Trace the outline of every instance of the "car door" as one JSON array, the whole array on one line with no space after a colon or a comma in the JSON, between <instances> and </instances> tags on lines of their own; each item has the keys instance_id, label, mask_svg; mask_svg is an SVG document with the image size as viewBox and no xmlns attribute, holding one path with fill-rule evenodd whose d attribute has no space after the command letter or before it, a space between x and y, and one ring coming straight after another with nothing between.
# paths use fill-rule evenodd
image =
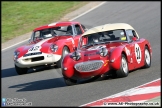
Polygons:
<instances>
[{"instance_id":1,"label":"car door","mask_svg":"<svg viewBox=\"0 0 162 108\"><path fill-rule=\"evenodd\" d=\"M134 69L141 67L142 63L142 58L143 60L142 52L143 54L142 50L141 45L142 47L142 42L140 42L140 39L133 40L134 36L135 37L137 38L135 33L134 30L126 30L126 33L128 37L129 47L130 45L132 58L131 62Z\"/></svg>"}]
</instances>

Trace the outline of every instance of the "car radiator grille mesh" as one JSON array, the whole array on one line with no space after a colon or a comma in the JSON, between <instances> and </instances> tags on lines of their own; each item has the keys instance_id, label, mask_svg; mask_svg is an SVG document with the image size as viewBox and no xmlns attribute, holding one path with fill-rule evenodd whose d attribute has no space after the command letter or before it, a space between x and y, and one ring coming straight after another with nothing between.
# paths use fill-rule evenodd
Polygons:
<instances>
[{"instance_id":1,"label":"car radiator grille mesh","mask_svg":"<svg viewBox=\"0 0 162 108\"><path fill-rule=\"evenodd\" d=\"M88 72L97 70L101 68L104 62L101 60L96 60L92 61L82 62L75 65L75 69L78 71L83 72Z\"/></svg>"}]
</instances>

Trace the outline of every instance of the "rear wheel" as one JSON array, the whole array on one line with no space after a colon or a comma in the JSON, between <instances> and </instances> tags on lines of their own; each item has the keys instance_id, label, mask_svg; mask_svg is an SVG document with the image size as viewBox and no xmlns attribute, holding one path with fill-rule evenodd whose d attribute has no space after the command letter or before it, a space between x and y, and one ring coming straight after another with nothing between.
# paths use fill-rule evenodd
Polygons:
<instances>
[{"instance_id":1,"label":"rear wheel","mask_svg":"<svg viewBox=\"0 0 162 108\"><path fill-rule=\"evenodd\" d=\"M127 77L129 72L128 68L128 64L126 58L124 54L122 54L121 61L120 69L116 71L117 77Z\"/></svg>"},{"instance_id":2,"label":"rear wheel","mask_svg":"<svg viewBox=\"0 0 162 108\"><path fill-rule=\"evenodd\" d=\"M28 70L28 68L23 68L17 67L15 64L15 67L17 74L22 75L22 74L26 74Z\"/></svg>"},{"instance_id":3,"label":"rear wheel","mask_svg":"<svg viewBox=\"0 0 162 108\"><path fill-rule=\"evenodd\" d=\"M75 85L77 84L77 80L70 79L68 78L64 78L64 80L66 84L66 85L70 86Z\"/></svg>"},{"instance_id":4,"label":"rear wheel","mask_svg":"<svg viewBox=\"0 0 162 108\"><path fill-rule=\"evenodd\" d=\"M56 63L57 67L60 68L61 68L61 63L65 55L66 55L71 52L69 51L68 47L64 46L66 47L63 48L62 55L61 59L57 62Z\"/></svg>"},{"instance_id":5,"label":"rear wheel","mask_svg":"<svg viewBox=\"0 0 162 108\"><path fill-rule=\"evenodd\" d=\"M145 63L144 68L149 68L151 65L151 60L150 53L147 46L146 48L145 46Z\"/></svg>"}]
</instances>

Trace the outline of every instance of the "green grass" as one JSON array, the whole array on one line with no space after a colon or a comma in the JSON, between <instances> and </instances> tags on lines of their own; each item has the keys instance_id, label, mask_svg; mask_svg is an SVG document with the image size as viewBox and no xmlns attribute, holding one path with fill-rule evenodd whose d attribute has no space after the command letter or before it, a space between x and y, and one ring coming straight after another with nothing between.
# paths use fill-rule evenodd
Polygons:
<instances>
[{"instance_id":1,"label":"green grass","mask_svg":"<svg viewBox=\"0 0 162 108\"><path fill-rule=\"evenodd\" d=\"M2 30L1 28L2 34L1 33L2 39L2 43L14 38L14 37L19 36L26 33L30 32L35 28L42 25L47 24L60 20L65 14L74 10L84 5L89 2L84 2L78 1L80 2L74 1L46 1L48 2L42 1L36 1L38 2L32 1L27 1L23 2L19 1L15 2L3 1L1 6L2 12L1 16L2 18Z\"/></svg>"}]
</instances>

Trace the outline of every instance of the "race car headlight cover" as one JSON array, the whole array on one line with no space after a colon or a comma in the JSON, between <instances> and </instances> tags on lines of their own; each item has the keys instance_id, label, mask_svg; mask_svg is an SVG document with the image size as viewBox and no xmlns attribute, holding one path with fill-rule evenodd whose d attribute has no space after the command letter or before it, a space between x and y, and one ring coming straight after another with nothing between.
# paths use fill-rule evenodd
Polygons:
<instances>
[{"instance_id":1,"label":"race car headlight cover","mask_svg":"<svg viewBox=\"0 0 162 108\"><path fill-rule=\"evenodd\" d=\"M56 44L52 44L50 47L50 48L52 52L56 52L58 50L58 46Z\"/></svg>"},{"instance_id":2,"label":"race car headlight cover","mask_svg":"<svg viewBox=\"0 0 162 108\"><path fill-rule=\"evenodd\" d=\"M76 61L80 59L81 57L81 53L80 53L77 51L76 51L72 53L71 58Z\"/></svg>"},{"instance_id":3,"label":"race car headlight cover","mask_svg":"<svg viewBox=\"0 0 162 108\"><path fill-rule=\"evenodd\" d=\"M15 51L14 54L14 59L15 61L18 57L20 53L19 51Z\"/></svg>"},{"instance_id":4,"label":"race car headlight cover","mask_svg":"<svg viewBox=\"0 0 162 108\"><path fill-rule=\"evenodd\" d=\"M107 48L102 48L98 50L100 51L99 52L100 56L104 57L109 54L108 53L108 52Z\"/></svg>"}]
</instances>

